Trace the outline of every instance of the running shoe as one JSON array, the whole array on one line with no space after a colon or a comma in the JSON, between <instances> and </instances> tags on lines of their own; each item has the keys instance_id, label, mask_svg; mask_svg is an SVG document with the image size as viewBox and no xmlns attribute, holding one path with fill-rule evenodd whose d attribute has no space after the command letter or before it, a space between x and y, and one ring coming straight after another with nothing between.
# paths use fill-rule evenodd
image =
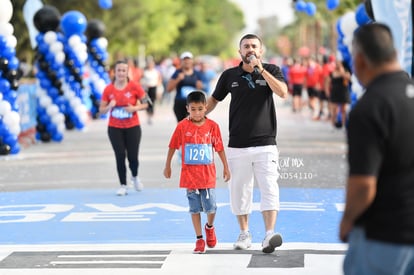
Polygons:
<instances>
[{"instance_id":1,"label":"running shoe","mask_svg":"<svg viewBox=\"0 0 414 275\"><path fill-rule=\"evenodd\" d=\"M239 250L245 250L251 247L252 237L250 233L249 232L247 233L240 233L240 234L237 241L234 244L234 249Z\"/></svg>"},{"instance_id":2,"label":"running shoe","mask_svg":"<svg viewBox=\"0 0 414 275\"><path fill-rule=\"evenodd\" d=\"M267 253L272 253L274 252L276 247L278 247L282 245L282 237L280 234L276 233L274 234L268 234L264 239L262 243L262 252Z\"/></svg>"},{"instance_id":3,"label":"running shoe","mask_svg":"<svg viewBox=\"0 0 414 275\"><path fill-rule=\"evenodd\" d=\"M120 186L122 187L118 189L116 193L116 195L120 196L124 196L127 195L127 187L125 186Z\"/></svg>"},{"instance_id":4,"label":"running shoe","mask_svg":"<svg viewBox=\"0 0 414 275\"><path fill-rule=\"evenodd\" d=\"M204 239L197 239L196 244L196 246L193 252L195 254L201 254L205 253L205 243Z\"/></svg>"},{"instance_id":5,"label":"running shoe","mask_svg":"<svg viewBox=\"0 0 414 275\"><path fill-rule=\"evenodd\" d=\"M216 233L215 235L215 230L214 226L210 228L207 227L207 223L205 226L206 239L207 245L210 248L214 248L216 246L217 242Z\"/></svg>"},{"instance_id":6,"label":"running shoe","mask_svg":"<svg viewBox=\"0 0 414 275\"><path fill-rule=\"evenodd\" d=\"M138 177L132 177L131 180L134 187L136 191L142 191L144 187L143 186L143 185Z\"/></svg>"}]
</instances>

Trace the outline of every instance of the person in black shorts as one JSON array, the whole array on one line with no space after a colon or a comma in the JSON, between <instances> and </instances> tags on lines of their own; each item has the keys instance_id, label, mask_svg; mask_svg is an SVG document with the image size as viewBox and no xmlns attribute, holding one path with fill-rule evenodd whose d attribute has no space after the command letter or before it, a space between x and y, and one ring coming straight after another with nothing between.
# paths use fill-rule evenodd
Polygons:
<instances>
[{"instance_id":1,"label":"person in black shorts","mask_svg":"<svg viewBox=\"0 0 414 275\"><path fill-rule=\"evenodd\" d=\"M332 118L331 116L333 126L340 128L346 124L347 114L347 107L350 102L349 81L350 83L351 76L350 72L346 70L341 60L336 60L335 67L330 75L329 82L330 80L330 102L331 110ZM339 112L341 116L341 121L339 122L337 121Z\"/></svg>"},{"instance_id":2,"label":"person in black shorts","mask_svg":"<svg viewBox=\"0 0 414 275\"><path fill-rule=\"evenodd\" d=\"M354 71L362 86L367 89L350 112L348 126L348 150L349 173L346 191L346 203L340 227L340 239L349 244L344 263L344 274L414 274L414 103L414 82L401 67L398 61L390 28L384 24L374 23L359 27L354 34L352 51Z\"/></svg>"}]
</instances>

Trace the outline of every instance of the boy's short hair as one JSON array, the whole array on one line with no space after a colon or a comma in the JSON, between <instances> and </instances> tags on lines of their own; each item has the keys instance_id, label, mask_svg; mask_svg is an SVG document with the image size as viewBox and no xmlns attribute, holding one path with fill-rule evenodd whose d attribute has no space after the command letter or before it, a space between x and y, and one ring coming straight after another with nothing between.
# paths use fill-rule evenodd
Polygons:
<instances>
[{"instance_id":1,"label":"boy's short hair","mask_svg":"<svg viewBox=\"0 0 414 275\"><path fill-rule=\"evenodd\" d=\"M205 104L207 103L206 96L204 92L199 90L195 90L191 92L190 92L187 97L186 102L187 106L188 105L191 103L201 103Z\"/></svg>"}]
</instances>

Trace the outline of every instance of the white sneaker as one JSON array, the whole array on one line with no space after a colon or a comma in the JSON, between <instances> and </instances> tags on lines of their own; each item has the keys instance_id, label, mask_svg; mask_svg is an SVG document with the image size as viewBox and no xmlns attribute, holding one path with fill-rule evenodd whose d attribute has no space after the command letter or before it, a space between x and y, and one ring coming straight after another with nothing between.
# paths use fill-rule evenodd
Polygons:
<instances>
[{"instance_id":1,"label":"white sneaker","mask_svg":"<svg viewBox=\"0 0 414 275\"><path fill-rule=\"evenodd\" d=\"M141 182L138 177L132 177L131 180L134 187L136 191L142 191L144 187L142 183Z\"/></svg>"},{"instance_id":2,"label":"white sneaker","mask_svg":"<svg viewBox=\"0 0 414 275\"><path fill-rule=\"evenodd\" d=\"M120 196L124 196L127 195L127 187L125 186L120 186L122 187L118 189L116 193L116 195Z\"/></svg>"},{"instance_id":3,"label":"white sneaker","mask_svg":"<svg viewBox=\"0 0 414 275\"><path fill-rule=\"evenodd\" d=\"M240 233L240 234L237 241L234 244L234 249L239 250L245 250L251 247L252 237L250 233L249 232L247 233Z\"/></svg>"},{"instance_id":4,"label":"white sneaker","mask_svg":"<svg viewBox=\"0 0 414 275\"><path fill-rule=\"evenodd\" d=\"M268 234L264 239L262 243L262 252L267 253L272 253L274 252L276 247L278 247L282 245L282 237L280 234L276 233L274 234Z\"/></svg>"}]
</instances>

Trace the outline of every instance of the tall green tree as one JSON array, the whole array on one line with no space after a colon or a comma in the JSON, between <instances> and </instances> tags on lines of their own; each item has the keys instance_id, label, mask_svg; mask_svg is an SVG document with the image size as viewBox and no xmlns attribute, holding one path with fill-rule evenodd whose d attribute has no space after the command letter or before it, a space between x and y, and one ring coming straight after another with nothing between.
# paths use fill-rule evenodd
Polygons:
<instances>
[{"instance_id":1,"label":"tall green tree","mask_svg":"<svg viewBox=\"0 0 414 275\"><path fill-rule=\"evenodd\" d=\"M185 25L180 28L180 35L171 48L178 52L185 50L189 50L197 54L206 54L219 55L224 54L230 48L234 47L233 38L244 28L243 13L237 5L230 1L216 0L183 0L185 8L181 11L186 15Z\"/></svg>"},{"instance_id":2,"label":"tall green tree","mask_svg":"<svg viewBox=\"0 0 414 275\"><path fill-rule=\"evenodd\" d=\"M128 0L114 0L112 8L108 10L104 10L99 7L97 0L90 1L78 0L43 0L44 4L56 7L62 15L67 11L76 10L84 14L87 19L100 19L105 25L105 37L109 40L108 51L111 55L121 51L125 55L136 56L140 46L145 47L147 53L157 57L168 55L171 51L179 52L185 49L193 50L195 54L206 53L218 55L226 50L232 43L233 35L243 28L243 15L239 8L227 0L153 0L149 1L141 0L132 1ZM33 51L30 46L28 31L22 15L22 9L26 0L13 0L14 14L11 22L15 28L15 35L18 41L17 50L18 55L28 52Z\"/></svg>"}]
</instances>

